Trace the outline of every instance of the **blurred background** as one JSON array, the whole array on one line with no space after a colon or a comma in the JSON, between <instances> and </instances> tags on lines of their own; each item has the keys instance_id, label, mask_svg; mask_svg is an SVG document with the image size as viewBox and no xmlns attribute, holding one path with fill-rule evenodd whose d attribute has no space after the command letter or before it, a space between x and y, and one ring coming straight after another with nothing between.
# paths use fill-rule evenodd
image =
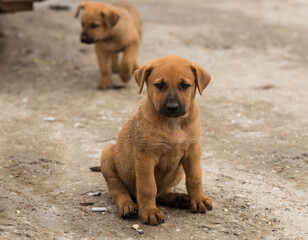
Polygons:
<instances>
[{"instance_id":1,"label":"blurred background","mask_svg":"<svg viewBox=\"0 0 308 240\"><path fill-rule=\"evenodd\" d=\"M202 125L202 159L203 181L205 192L213 199L214 209L204 215L192 214L188 211L159 206L166 214L166 223L157 227L141 226L144 231L143 236L131 229L132 224L140 224L138 219L126 221L119 218L102 175L90 172L88 168L99 164L99 159L102 149L109 143L114 142L122 126L137 109L141 99L146 95L146 90L140 96L134 78L121 90L98 91L99 72L93 45L80 44L81 23L73 16L80 1L73 0L40 2L0 0L0 233L0 239L130 239L134 238L171 239L307 239L308 211L307 194L308 174L308 90L308 39L308 0L222 0L218 1L208 0L140 0L132 1L141 12L144 30L139 56L139 64L164 55L178 55L199 63L212 77L212 81L202 96L197 96ZM92 206L108 208L108 212L103 214L90 212ZM113 76L113 82L123 85L117 74ZM185 192L184 180L176 189ZM101 196L88 196L87 192L100 192ZM9 13L16 10L30 10Z\"/></svg>"}]
</instances>

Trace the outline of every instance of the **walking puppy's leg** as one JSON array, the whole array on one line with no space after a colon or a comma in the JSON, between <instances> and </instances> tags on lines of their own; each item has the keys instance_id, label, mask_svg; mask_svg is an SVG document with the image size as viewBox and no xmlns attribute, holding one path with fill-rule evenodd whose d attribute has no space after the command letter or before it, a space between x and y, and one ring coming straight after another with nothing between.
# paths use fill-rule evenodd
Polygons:
<instances>
[{"instance_id":1,"label":"walking puppy's leg","mask_svg":"<svg viewBox=\"0 0 308 240\"><path fill-rule=\"evenodd\" d=\"M110 57L111 57L109 53L101 49L97 43L95 46L95 49L99 65L100 71L100 82L98 86L98 89L106 89L111 88L112 84L111 81L111 74Z\"/></svg>"},{"instance_id":2,"label":"walking puppy's leg","mask_svg":"<svg viewBox=\"0 0 308 240\"><path fill-rule=\"evenodd\" d=\"M138 46L136 45L131 45L125 49L124 52L123 58L120 67L120 75L121 79L125 82L129 81L129 80L133 74L134 70L138 67L138 55L137 57L138 51Z\"/></svg>"},{"instance_id":3,"label":"walking puppy's leg","mask_svg":"<svg viewBox=\"0 0 308 240\"><path fill-rule=\"evenodd\" d=\"M118 57L118 53L113 53L112 56L112 72L115 73L119 73L119 70L120 66L119 68Z\"/></svg>"},{"instance_id":4,"label":"walking puppy's leg","mask_svg":"<svg viewBox=\"0 0 308 240\"><path fill-rule=\"evenodd\" d=\"M137 206L132 200L130 193L117 174L114 170L113 151L113 144L109 144L104 150L101 159L101 171L106 181L111 195L118 208L119 215L124 218L133 217L137 216Z\"/></svg>"}]
</instances>

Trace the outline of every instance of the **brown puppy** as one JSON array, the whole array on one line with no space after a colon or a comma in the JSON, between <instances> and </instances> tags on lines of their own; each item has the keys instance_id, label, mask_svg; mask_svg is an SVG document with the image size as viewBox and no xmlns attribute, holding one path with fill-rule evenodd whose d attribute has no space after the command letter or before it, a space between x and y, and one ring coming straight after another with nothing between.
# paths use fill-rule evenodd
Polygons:
<instances>
[{"instance_id":1,"label":"brown puppy","mask_svg":"<svg viewBox=\"0 0 308 240\"><path fill-rule=\"evenodd\" d=\"M212 202L204 193L202 184L201 161L201 149L199 140L201 132L198 108L194 101L196 90L201 94L208 84L211 78L200 66L183 58L175 56L166 56L149 62L137 70L134 75L141 92L144 84L147 83L147 94L138 110L124 126L120 133L116 143L106 146L101 157L101 170L105 178L112 197L115 202L122 217L130 217L137 214L137 207L131 197L137 198L139 216L142 222L153 225L164 222L164 213L157 208L156 203L182 208L189 207L192 212L204 212L212 209ZM186 173L186 184L188 195L184 194L171 192L171 188L177 185Z\"/></svg>"},{"instance_id":2,"label":"brown puppy","mask_svg":"<svg viewBox=\"0 0 308 240\"><path fill-rule=\"evenodd\" d=\"M95 43L95 50L98 60L100 70L101 80L98 86L99 89L106 89L112 87L111 78L111 71L116 73L119 72L121 79L125 82L129 81L135 70L138 66L138 48L140 44L142 32L142 25L140 15L137 9L132 4L126 3L117 3L112 5L96 2L84 2L79 5L75 16L78 17L80 10L83 9L82 20L81 18L82 25L81 42L88 44ZM118 54L123 51L123 57L120 66L118 64Z\"/></svg>"}]
</instances>

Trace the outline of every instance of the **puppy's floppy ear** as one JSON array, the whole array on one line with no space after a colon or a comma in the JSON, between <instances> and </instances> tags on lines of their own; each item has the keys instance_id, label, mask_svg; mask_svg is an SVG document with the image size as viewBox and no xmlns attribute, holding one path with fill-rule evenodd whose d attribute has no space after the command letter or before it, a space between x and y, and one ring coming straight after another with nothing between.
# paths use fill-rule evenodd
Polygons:
<instances>
[{"instance_id":1,"label":"puppy's floppy ear","mask_svg":"<svg viewBox=\"0 0 308 240\"><path fill-rule=\"evenodd\" d=\"M110 29L115 26L118 21L120 17L120 16L117 12L117 11L113 9L107 12L102 12L101 14L104 20L107 27L108 28Z\"/></svg>"},{"instance_id":2,"label":"puppy's floppy ear","mask_svg":"<svg viewBox=\"0 0 308 240\"><path fill-rule=\"evenodd\" d=\"M75 15L76 19L79 15L79 13L81 9L84 9L85 5L86 7L87 2L82 2L78 7Z\"/></svg>"},{"instance_id":3,"label":"puppy's floppy ear","mask_svg":"<svg viewBox=\"0 0 308 240\"><path fill-rule=\"evenodd\" d=\"M211 76L200 66L196 63L192 63L192 65L190 66L195 78L196 85L200 94L201 96L203 91L206 88L209 83L211 79Z\"/></svg>"},{"instance_id":4,"label":"puppy's floppy ear","mask_svg":"<svg viewBox=\"0 0 308 240\"><path fill-rule=\"evenodd\" d=\"M134 74L134 77L139 87L139 94L141 93L144 85L145 80L146 81L150 74L153 69L153 68L150 64L146 64L136 70Z\"/></svg>"}]
</instances>

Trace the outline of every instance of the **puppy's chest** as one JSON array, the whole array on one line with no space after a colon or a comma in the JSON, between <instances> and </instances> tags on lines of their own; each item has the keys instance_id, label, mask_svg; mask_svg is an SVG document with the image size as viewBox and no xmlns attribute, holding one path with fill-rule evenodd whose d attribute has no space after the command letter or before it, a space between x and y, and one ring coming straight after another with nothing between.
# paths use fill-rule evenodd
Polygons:
<instances>
[{"instance_id":1,"label":"puppy's chest","mask_svg":"<svg viewBox=\"0 0 308 240\"><path fill-rule=\"evenodd\" d=\"M107 42L104 42L102 46L103 46L104 49L110 52L118 52L123 51L123 46L115 39L112 40Z\"/></svg>"},{"instance_id":2,"label":"puppy's chest","mask_svg":"<svg viewBox=\"0 0 308 240\"><path fill-rule=\"evenodd\" d=\"M182 155L186 152L190 145L197 142L197 139L192 136L188 136L188 134L182 131L178 131L168 134L166 134L157 139L157 141L153 143L164 155L168 155L170 157L177 157Z\"/></svg>"}]
</instances>

